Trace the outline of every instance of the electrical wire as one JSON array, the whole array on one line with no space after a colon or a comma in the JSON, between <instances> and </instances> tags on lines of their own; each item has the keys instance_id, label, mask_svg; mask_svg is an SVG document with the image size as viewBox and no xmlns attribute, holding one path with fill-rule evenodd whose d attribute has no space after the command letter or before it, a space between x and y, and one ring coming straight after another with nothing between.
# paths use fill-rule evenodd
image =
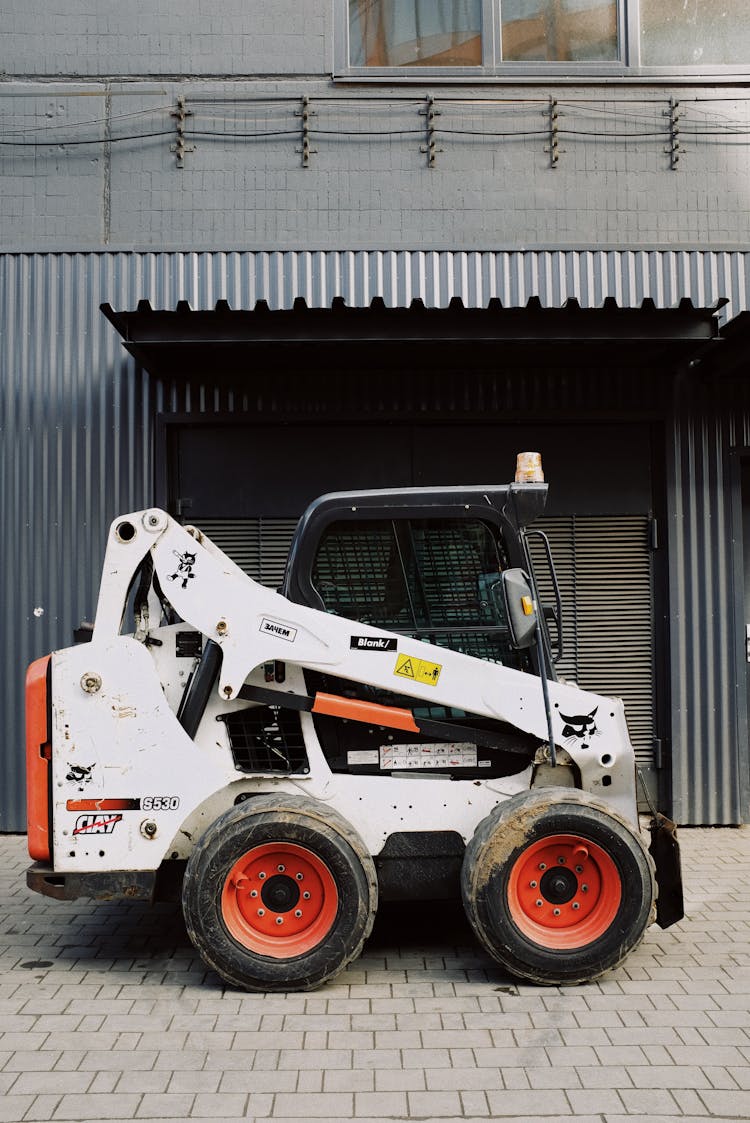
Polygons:
<instances>
[{"instance_id":1,"label":"electrical wire","mask_svg":"<svg viewBox=\"0 0 750 1123\"><path fill-rule=\"evenodd\" d=\"M434 131L441 136L474 136L500 138L519 138L524 139L539 136L549 136L549 129L504 131L481 131L465 129L459 129L436 127Z\"/></svg>"},{"instance_id":2,"label":"electrical wire","mask_svg":"<svg viewBox=\"0 0 750 1123\"><path fill-rule=\"evenodd\" d=\"M558 134L570 137L584 137L609 140L630 139L642 139L659 138L663 140L669 131L666 127L660 131L627 133L618 130L613 132L581 130L562 126L558 126L557 130Z\"/></svg>"},{"instance_id":3,"label":"electrical wire","mask_svg":"<svg viewBox=\"0 0 750 1123\"><path fill-rule=\"evenodd\" d=\"M97 138L66 140L62 139L50 140L18 141L11 140L7 141L0 141L0 147L11 147L16 148L21 147L36 148L53 147L64 148L82 146L93 144L101 145L106 144L114 144L134 140L161 137L175 137L175 130L169 130L113 137L106 136Z\"/></svg>"},{"instance_id":4,"label":"electrical wire","mask_svg":"<svg viewBox=\"0 0 750 1123\"><path fill-rule=\"evenodd\" d=\"M83 121L63 122L56 124L45 124L34 127L29 131L34 132L42 130L46 133L55 132L75 128L96 126L111 127L122 122L145 118L156 114L173 112L172 106L136 111L132 113L120 114L108 117L98 117ZM16 132L5 133L10 136L21 135L28 135L28 133L21 134L20 130Z\"/></svg>"},{"instance_id":5,"label":"electrical wire","mask_svg":"<svg viewBox=\"0 0 750 1123\"><path fill-rule=\"evenodd\" d=\"M362 131L347 129L334 129L330 130L310 126L309 131L310 135L319 136L330 136L347 139L350 137L384 137L406 135L417 135L424 136L426 128L400 129L376 130L366 130Z\"/></svg>"},{"instance_id":6,"label":"electrical wire","mask_svg":"<svg viewBox=\"0 0 750 1123\"><path fill-rule=\"evenodd\" d=\"M364 115L380 118L388 113L395 127L394 114L425 113L426 99L407 98L372 99L327 97L311 99L306 129L307 136L340 140L379 139L420 136L514 140L550 136L552 123L542 128L487 128L507 117L518 118L541 109L544 118L555 109L554 133L561 137L586 141L646 141L669 138L676 130L678 136L702 143L750 144L750 121L739 120L734 113L714 108L721 104L749 107L750 97L680 99L657 116L654 111L664 103L634 98L590 101L573 99L433 99L431 103L437 120L415 127L399 122L400 127L352 128L345 119L356 115L360 127ZM290 104L301 104L301 98L235 99L201 97L189 99L189 105L200 106L200 119L189 109L180 134L184 137L210 140L268 140L301 136L302 124L288 120ZM117 126L166 114L176 116L172 105L139 110L87 121L40 125L25 131L5 132L0 142L1 149L86 147L92 145L113 145L142 140L175 137L175 127L117 134ZM106 134L94 137L69 136L72 129L106 128ZM238 113L210 113L211 106L225 110L228 105L237 106ZM586 128L587 121L602 128Z\"/></svg>"},{"instance_id":7,"label":"electrical wire","mask_svg":"<svg viewBox=\"0 0 750 1123\"><path fill-rule=\"evenodd\" d=\"M217 139L256 139L286 137L299 137L300 129L288 130L281 130L254 132L229 132L216 130L214 131L186 128L184 134L185 139L192 138ZM166 135L174 135L173 132Z\"/></svg>"}]
</instances>

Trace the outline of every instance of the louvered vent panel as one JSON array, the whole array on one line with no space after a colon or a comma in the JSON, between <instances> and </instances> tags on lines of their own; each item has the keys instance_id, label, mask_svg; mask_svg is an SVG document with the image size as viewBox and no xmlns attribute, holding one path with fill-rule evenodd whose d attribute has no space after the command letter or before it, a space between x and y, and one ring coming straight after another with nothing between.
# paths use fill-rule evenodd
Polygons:
<instances>
[{"instance_id":1,"label":"louvered vent panel","mask_svg":"<svg viewBox=\"0 0 750 1123\"><path fill-rule=\"evenodd\" d=\"M298 521L293 518L264 518L212 519L200 518L199 526L213 541L223 551L253 579L275 590L282 584L290 543Z\"/></svg>"},{"instance_id":2,"label":"louvered vent panel","mask_svg":"<svg viewBox=\"0 0 750 1123\"><path fill-rule=\"evenodd\" d=\"M565 653L557 667L558 673L597 693L621 697L625 703L629 732L640 763L652 764L655 729L653 684L654 678L653 620L651 565L648 541L648 520L645 516L577 517L546 518L538 523L550 539L563 601ZM537 542L531 544L543 602L552 604L551 587Z\"/></svg>"}]
</instances>

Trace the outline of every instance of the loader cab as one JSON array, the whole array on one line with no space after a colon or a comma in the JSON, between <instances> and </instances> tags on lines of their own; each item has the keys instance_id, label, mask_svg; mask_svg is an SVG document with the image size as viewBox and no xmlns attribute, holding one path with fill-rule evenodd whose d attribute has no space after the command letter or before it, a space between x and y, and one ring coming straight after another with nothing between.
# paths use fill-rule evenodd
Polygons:
<instances>
[{"instance_id":1,"label":"loader cab","mask_svg":"<svg viewBox=\"0 0 750 1123\"><path fill-rule=\"evenodd\" d=\"M528 569L529 561L520 532L544 510L547 491L545 484L401 489L328 494L315 501L302 516L291 546L282 592L289 600L521 670L535 670L534 650L517 650L511 642L502 586L502 572L512 568Z\"/></svg>"},{"instance_id":2,"label":"loader cab","mask_svg":"<svg viewBox=\"0 0 750 1123\"><path fill-rule=\"evenodd\" d=\"M313 503L303 515L292 540L282 592L288 600L525 672L538 673L538 646L519 649L512 641L502 575L529 570L530 560L522 532L545 508L546 485L495 486L424 488L327 494ZM306 670L305 677L308 693L323 692L379 704L408 707L421 719L450 723L466 732L453 747L467 756L434 769L453 778L474 779L510 775L519 772L519 748L532 759L539 740L503 723L424 701L415 706L413 698L328 674ZM430 742L430 737L343 722L316 714L313 725L331 770L383 775L382 748L412 752ZM470 729L480 727L494 732L495 748L478 750ZM543 614L538 614L539 638L547 645Z\"/></svg>"}]
</instances>

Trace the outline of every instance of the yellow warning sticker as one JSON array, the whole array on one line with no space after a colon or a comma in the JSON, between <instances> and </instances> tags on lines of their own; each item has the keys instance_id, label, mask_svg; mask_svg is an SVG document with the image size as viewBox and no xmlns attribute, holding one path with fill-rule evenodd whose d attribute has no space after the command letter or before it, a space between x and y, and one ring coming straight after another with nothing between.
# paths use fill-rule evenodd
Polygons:
<instances>
[{"instance_id":1,"label":"yellow warning sticker","mask_svg":"<svg viewBox=\"0 0 750 1123\"><path fill-rule=\"evenodd\" d=\"M401 677L434 686L436 686L442 669L442 665L419 659L402 653L397 659L394 674Z\"/></svg>"}]
</instances>

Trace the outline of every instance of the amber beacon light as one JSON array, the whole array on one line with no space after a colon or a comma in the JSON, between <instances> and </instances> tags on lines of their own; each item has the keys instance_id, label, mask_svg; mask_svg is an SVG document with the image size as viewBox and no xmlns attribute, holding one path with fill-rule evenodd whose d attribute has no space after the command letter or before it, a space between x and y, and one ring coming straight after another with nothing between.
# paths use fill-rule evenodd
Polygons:
<instances>
[{"instance_id":1,"label":"amber beacon light","mask_svg":"<svg viewBox=\"0 0 750 1123\"><path fill-rule=\"evenodd\" d=\"M515 483L544 483L544 474L542 468L541 454L537 452L521 452L517 454L515 478Z\"/></svg>"}]
</instances>

